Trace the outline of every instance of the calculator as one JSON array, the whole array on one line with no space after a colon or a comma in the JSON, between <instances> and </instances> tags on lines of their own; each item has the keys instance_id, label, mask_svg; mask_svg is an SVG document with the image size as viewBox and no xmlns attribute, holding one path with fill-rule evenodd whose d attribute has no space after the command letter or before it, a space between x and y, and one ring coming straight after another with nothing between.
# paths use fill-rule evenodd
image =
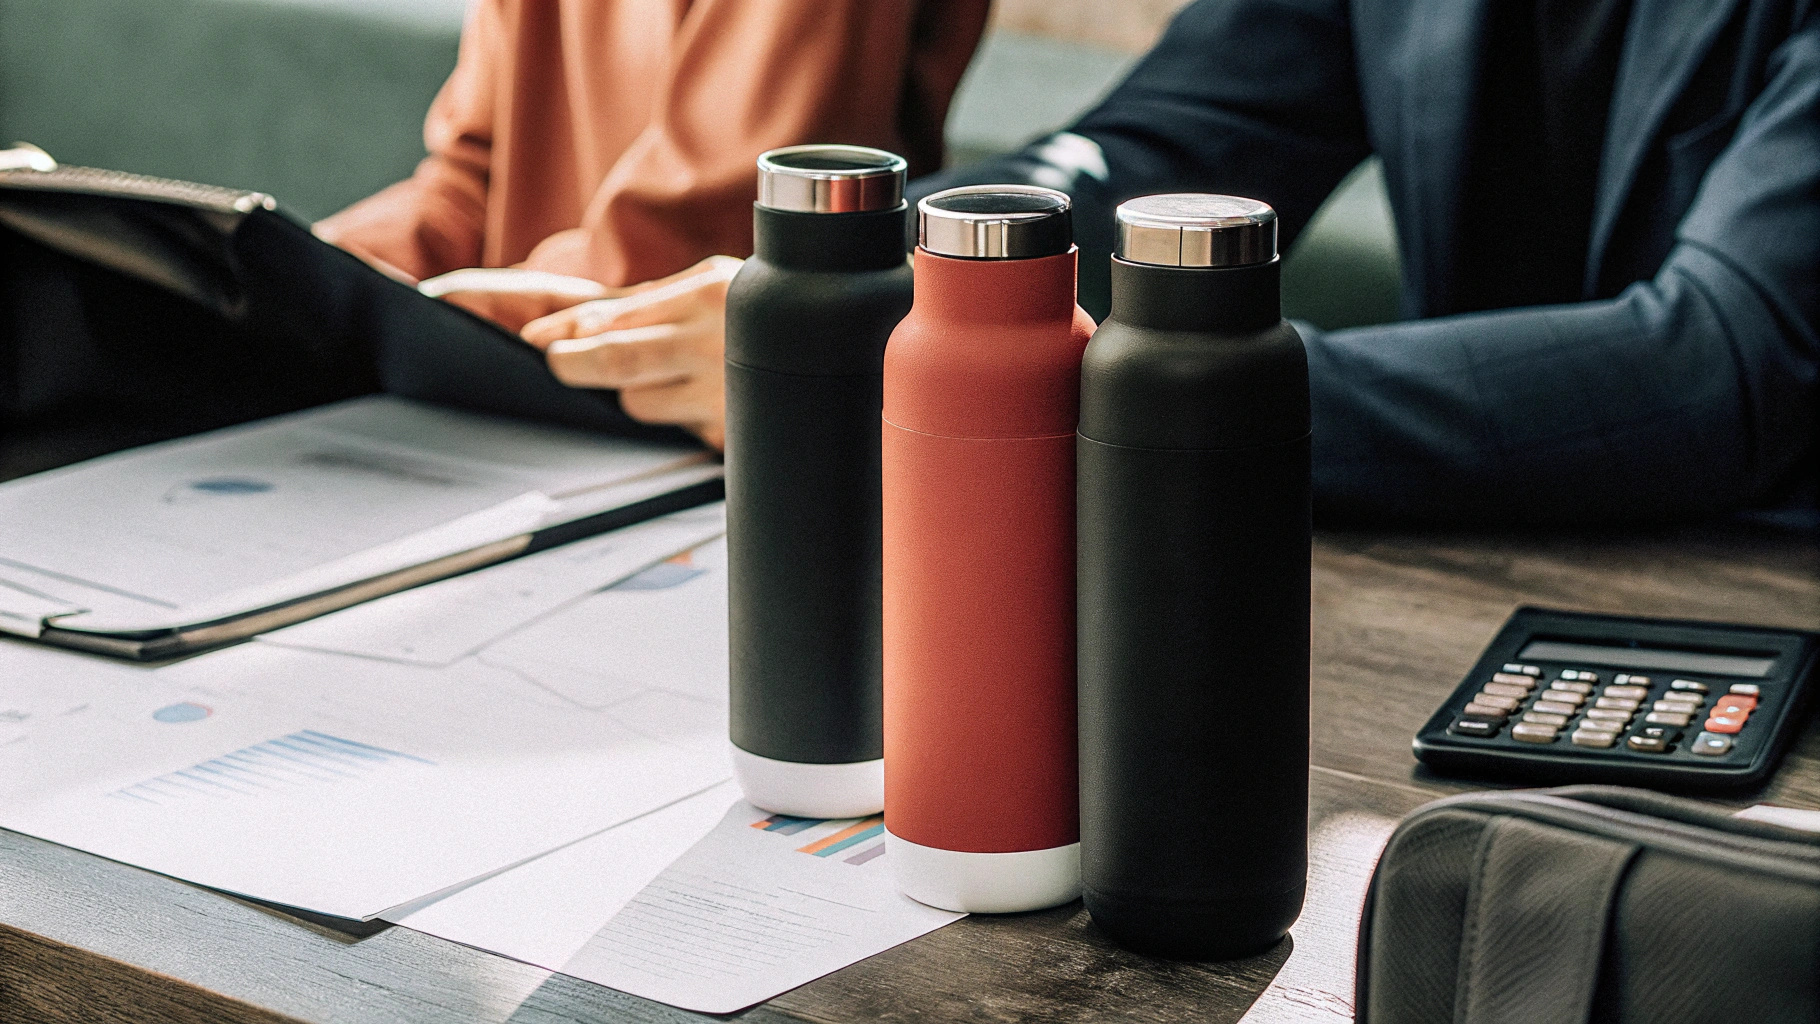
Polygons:
<instances>
[{"instance_id":1,"label":"calculator","mask_svg":"<svg viewBox=\"0 0 1820 1024\"><path fill-rule=\"evenodd\" d=\"M1415 757L1437 771L1547 782L1608 782L1687 791L1753 787L1766 780L1801 721L1820 648L1820 634L1731 624L1634 618L1519 607L1460 686L1414 738Z\"/></svg>"}]
</instances>

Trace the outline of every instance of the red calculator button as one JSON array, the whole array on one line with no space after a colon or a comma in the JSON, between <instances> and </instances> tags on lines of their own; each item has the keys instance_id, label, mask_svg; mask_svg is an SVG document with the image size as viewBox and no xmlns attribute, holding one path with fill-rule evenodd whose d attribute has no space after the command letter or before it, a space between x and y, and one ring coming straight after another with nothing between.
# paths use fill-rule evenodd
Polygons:
<instances>
[{"instance_id":1,"label":"red calculator button","mask_svg":"<svg viewBox=\"0 0 1820 1024\"><path fill-rule=\"evenodd\" d=\"M1714 714L1728 715L1734 713L1724 709L1732 708L1737 709L1735 713L1746 715L1756 707L1758 702L1756 697L1733 695L1726 695L1719 698L1714 709Z\"/></svg>"},{"instance_id":2,"label":"red calculator button","mask_svg":"<svg viewBox=\"0 0 1820 1024\"><path fill-rule=\"evenodd\" d=\"M1743 727L1746 720L1744 716L1726 716L1714 715L1705 722L1703 727L1705 731L1717 734L1737 734Z\"/></svg>"}]
</instances>

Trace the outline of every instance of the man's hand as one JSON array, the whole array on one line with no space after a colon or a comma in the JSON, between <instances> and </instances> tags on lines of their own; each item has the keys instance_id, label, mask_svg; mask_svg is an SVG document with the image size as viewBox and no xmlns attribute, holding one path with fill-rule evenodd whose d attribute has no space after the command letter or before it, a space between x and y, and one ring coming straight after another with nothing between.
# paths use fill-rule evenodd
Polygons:
<instances>
[{"instance_id":1,"label":"man's hand","mask_svg":"<svg viewBox=\"0 0 1820 1024\"><path fill-rule=\"evenodd\" d=\"M622 409L643 422L681 425L717 449L725 448L724 335L726 290L742 261L717 255L673 276L633 287L629 294L583 302L528 323L521 332L526 341L545 351L552 373L569 386L619 390Z\"/></svg>"}]
</instances>

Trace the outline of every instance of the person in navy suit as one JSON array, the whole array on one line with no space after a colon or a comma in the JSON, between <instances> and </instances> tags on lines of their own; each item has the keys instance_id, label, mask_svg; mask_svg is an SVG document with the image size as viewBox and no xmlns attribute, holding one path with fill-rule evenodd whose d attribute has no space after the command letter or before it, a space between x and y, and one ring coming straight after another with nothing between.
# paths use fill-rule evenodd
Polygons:
<instances>
[{"instance_id":1,"label":"person in navy suit","mask_svg":"<svg viewBox=\"0 0 1820 1024\"><path fill-rule=\"evenodd\" d=\"M1814 478L1820 332L1820 14L1813 0L1195 0L1119 87L1075 124L1012 155L919 181L912 199L955 184L1020 181L1063 189L1074 196L1083 306L1104 315L1115 205L1138 194L1205 190L1262 198L1278 210L1286 247L1348 170L1374 152L1383 162L1405 270L1402 322L1330 332L1299 324L1311 366L1316 514L1323 520L1416 523L1612 523L1697 518L1802 501Z\"/></svg>"}]
</instances>

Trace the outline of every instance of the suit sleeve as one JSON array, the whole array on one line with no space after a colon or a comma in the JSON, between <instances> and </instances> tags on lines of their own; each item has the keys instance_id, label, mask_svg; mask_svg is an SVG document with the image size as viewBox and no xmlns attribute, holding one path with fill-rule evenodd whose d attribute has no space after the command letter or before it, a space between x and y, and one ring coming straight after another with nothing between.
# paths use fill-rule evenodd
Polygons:
<instances>
[{"instance_id":1,"label":"suit sleeve","mask_svg":"<svg viewBox=\"0 0 1820 1024\"><path fill-rule=\"evenodd\" d=\"M1316 512L1328 521L1614 523L1706 517L1776 501L1811 469L1816 429L1816 325L1820 325L1820 19L1811 18L1773 54L1764 89L1747 109L1730 144L1711 164L1659 273L1610 300L1474 314L1326 333L1303 328L1312 375Z\"/></svg>"},{"instance_id":2,"label":"suit sleeve","mask_svg":"<svg viewBox=\"0 0 1820 1024\"><path fill-rule=\"evenodd\" d=\"M427 155L410 177L314 225L316 234L363 257L376 257L421 279L481 263L493 128L493 109L498 48L506 31L499 0L486 0L476 5L464 27L456 68L434 100L423 128Z\"/></svg>"},{"instance_id":3,"label":"suit sleeve","mask_svg":"<svg viewBox=\"0 0 1820 1024\"><path fill-rule=\"evenodd\" d=\"M918 181L912 193L917 198L954 185L1015 181L1062 189L1075 199L1074 233L1081 252L1080 303L1098 319L1107 312L1114 208L1137 195L1176 191L1216 191L1262 199L1277 209L1284 251L1339 181L1370 153L1358 83L1347 4L1342 0L1195 0L1177 15L1159 42L1112 93L1065 132L1036 142L1015 154Z\"/></svg>"},{"instance_id":4,"label":"suit sleeve","mask_svg":"<svg viewBox=\"0 0 1820 1024\"><path fill-rule=\"evenodd\" d=\"M674 273L713 253L748 254L752 247L750 211L756 188L756 157L767 149L796 144L837 141L898 151L921 142L905 154L918 171L940 165L939 124L984 24L989 0L770 0L695 0L679 28L670 79L662 90L651 122L618 161L595 193L579 227L554 234L537 246L524 265L624 285Z\"/></svg>"}]
</instances>

